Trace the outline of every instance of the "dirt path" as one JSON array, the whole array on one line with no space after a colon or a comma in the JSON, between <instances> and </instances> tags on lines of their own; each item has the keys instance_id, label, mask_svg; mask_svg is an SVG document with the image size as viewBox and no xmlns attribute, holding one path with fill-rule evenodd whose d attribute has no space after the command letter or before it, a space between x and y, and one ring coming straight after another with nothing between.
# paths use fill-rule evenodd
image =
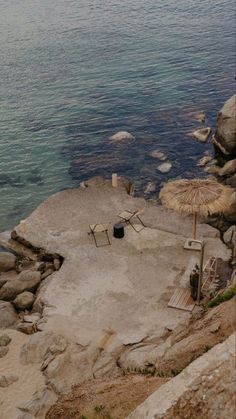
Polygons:
<instances>
[{"instance_id":1,"label":"dirt path","mask_svg":"<svg viewBox=\"0 0 236 419\"><path fill-rule=\"evenodd\" d=\"M46 419L123 419L141 403L152 393L169 379L164 378L139 375L129 375L114 380L103 382L100 380L91 381L75 387L70 395L66 396L60 398L56 405L52 406L46 416Z\"/></svg>"}]
</instances>

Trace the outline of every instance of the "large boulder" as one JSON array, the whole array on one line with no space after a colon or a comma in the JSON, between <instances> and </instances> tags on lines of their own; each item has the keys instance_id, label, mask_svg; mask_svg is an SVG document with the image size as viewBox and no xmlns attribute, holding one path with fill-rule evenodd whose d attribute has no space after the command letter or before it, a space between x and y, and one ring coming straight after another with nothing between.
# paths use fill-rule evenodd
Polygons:
<instances>
[{"instance_id":1,"label":"large boulder","mask_svg":"<svg viewBox=\"0 0 236 419\"><path fill-rule=\"evenodd\" d=\"M49 332L43 332L34 335L22 346L20 356L22 363L27 364L41 362L43 362L49 353L54 355L63 353L66 349L68 344L66 340L63 336L59 335Z\"/></svg>"},{"instance_id":2,"label":"large boulder","mask_svg":"<svg viewBox=\"0 0 236 419\"><path fill-rule=\"evenodd\" d=\"M50 406L54 404L56 402L57 398L56 394L53 392L51 388L47 387L43 388L45 389L38 390L33 394L32 399L26 401L19 404L18 407L24 414L28 413L30 416L26 416L27 418L45 418L47 412ZM22 417L21 415L20 418Z\"/></svg>"},{"instance_id":3,"label":"large boulder","mask_svg":"<svg viewBox=\"0 0 236 419\"><path fill-rule=\"evenodd\" d=\"M4 301L0 301L0 327L9 327L13 325L18 319L18 317L16 311L15 312L14 308L11 303Z\"/></svg>"},{"instance_id":4,"label":"large boulder","mask_svg":"<svg viewBox=\"0 0 236 419\"><path fill-rule=\"evenodd\" d=\"M215 135L213 141L216 146L220 149L223 154L228 155L232 155L236 154L236 94L231 97L231 98L227 100L223 107L220 111L218 115L217 122L217 127Z\"/></svg>"},{"instance_id":5,"label":"large boulder","mask_svg":"<svg viewBox=\"0 0 236 419\"><path fill-rule=\"evenodd\" d=\"M225 165L220 169L219 174L221 176L229 176L234 174L235 172L236 174L236 158L225 163Z\"/></svg>"},{"instance_id":6,"label":"large boulder","mask_svg":"<svg viewBox=\"0 0 236 419\"><path fill-rule=\"evenodd\" d=\"M16 256L9 252L1 252L0 255L0 272L3 272L8 271L12 269L14 269L15 266Z\"/></svg>"},{"instance_id":7,"label":"large boulder","mask_svg":"<svg viewBox=\"0 0 236 419\"><path fill-rule=\"evenodd\" d=\"M14 300L13 303L16 308L20 310L23 310L31 308L32 304L33 305L35 297L34 294L28 291L25 291L17 296Z\"/></svg>"},{"instance_id":8,"label":"large boulder","mask_svg":"<svg viewBox=\"0 0 236 419\"><path fill-rule=\"evenodd\" d=\"M24 292L25 291L34 291L37 287L39 284L41 280L41 276L40 272L36 271L24 271L18 275L16 279L11 280L4 284L0 290L0 299L9 301L14 300L17 295Z\"/></svg>"}]
</instances>

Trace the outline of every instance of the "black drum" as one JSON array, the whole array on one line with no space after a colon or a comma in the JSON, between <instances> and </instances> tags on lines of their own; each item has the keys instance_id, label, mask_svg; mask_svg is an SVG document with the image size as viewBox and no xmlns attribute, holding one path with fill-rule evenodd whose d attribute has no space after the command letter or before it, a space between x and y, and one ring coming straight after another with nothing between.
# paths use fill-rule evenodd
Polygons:
<instances>
[{"instance_id":1,"label":"black drum","mask_svg":"<svg viewBox=\"0 0 236 419\"><path fill-rule=\"evenodd\" d=\"M118 223L113 226L113 236L116 238L123 238L124 236L124 225L120 223Z\"/></svg>"}]
</instances>

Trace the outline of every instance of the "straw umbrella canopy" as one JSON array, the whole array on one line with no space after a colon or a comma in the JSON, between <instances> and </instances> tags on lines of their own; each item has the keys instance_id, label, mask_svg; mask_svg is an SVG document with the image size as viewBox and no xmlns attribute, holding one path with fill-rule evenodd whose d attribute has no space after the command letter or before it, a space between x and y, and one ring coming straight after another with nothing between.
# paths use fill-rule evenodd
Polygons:
<instances>
[{"instance_id":1,"label":"straw umbrella canopy","mask_svg":"<svg viewBox=\"0 0 236 419\"><path fill-rule=\"evenodd\" d=\"M193 214L193 225L192 234L194 240L196 237L196 231L197 215L203 216L207 216L214 213L222 213L227 211L231 204L231 195L233 191L230 187L220 184L214 179L183 179L169 182L164 186L160 192L160 197L162 202L165 206L182 214Z\"/></svg>"}]
</instances>

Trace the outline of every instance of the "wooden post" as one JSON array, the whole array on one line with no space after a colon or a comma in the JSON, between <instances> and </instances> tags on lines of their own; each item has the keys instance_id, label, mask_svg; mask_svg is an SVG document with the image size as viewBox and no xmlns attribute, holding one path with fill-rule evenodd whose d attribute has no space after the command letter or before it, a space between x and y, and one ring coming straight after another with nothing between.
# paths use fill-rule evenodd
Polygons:
<instances>
[{"instance_id":1,"label":"wooden post","mask_svg":"<svg viewBox=\"0 0 236 419\"><path fill-rule=\"evenodd\" d=\"M192 238L195 239L196 239L196 232L197 218L197 214L195 211L193 215L193 219L192 234Z\"/></svg>"},{"instance_id":2,"label":"wooden post","mask_svg":"<svg viewBox=\"0 0 236 419\"><path fill-rule=\"evenodd\" d=\"M112 173L112 187L117 187L118 185L118 178L116 173Z\"/></svg>"},{"instance_id":3,"label":"wooden post","mask_svg":"<svg viewBox=\"0 0 236 419\"><path fill-rule=\"evenodd\" d=\"M202 282L203 274L203 270L204 252L204 246L205 244L202 240L201 249L201 257L200 261L199 278L198 282L197 299L197 303L200 304L201 296Z\"/></svg>"}]
</instances>

